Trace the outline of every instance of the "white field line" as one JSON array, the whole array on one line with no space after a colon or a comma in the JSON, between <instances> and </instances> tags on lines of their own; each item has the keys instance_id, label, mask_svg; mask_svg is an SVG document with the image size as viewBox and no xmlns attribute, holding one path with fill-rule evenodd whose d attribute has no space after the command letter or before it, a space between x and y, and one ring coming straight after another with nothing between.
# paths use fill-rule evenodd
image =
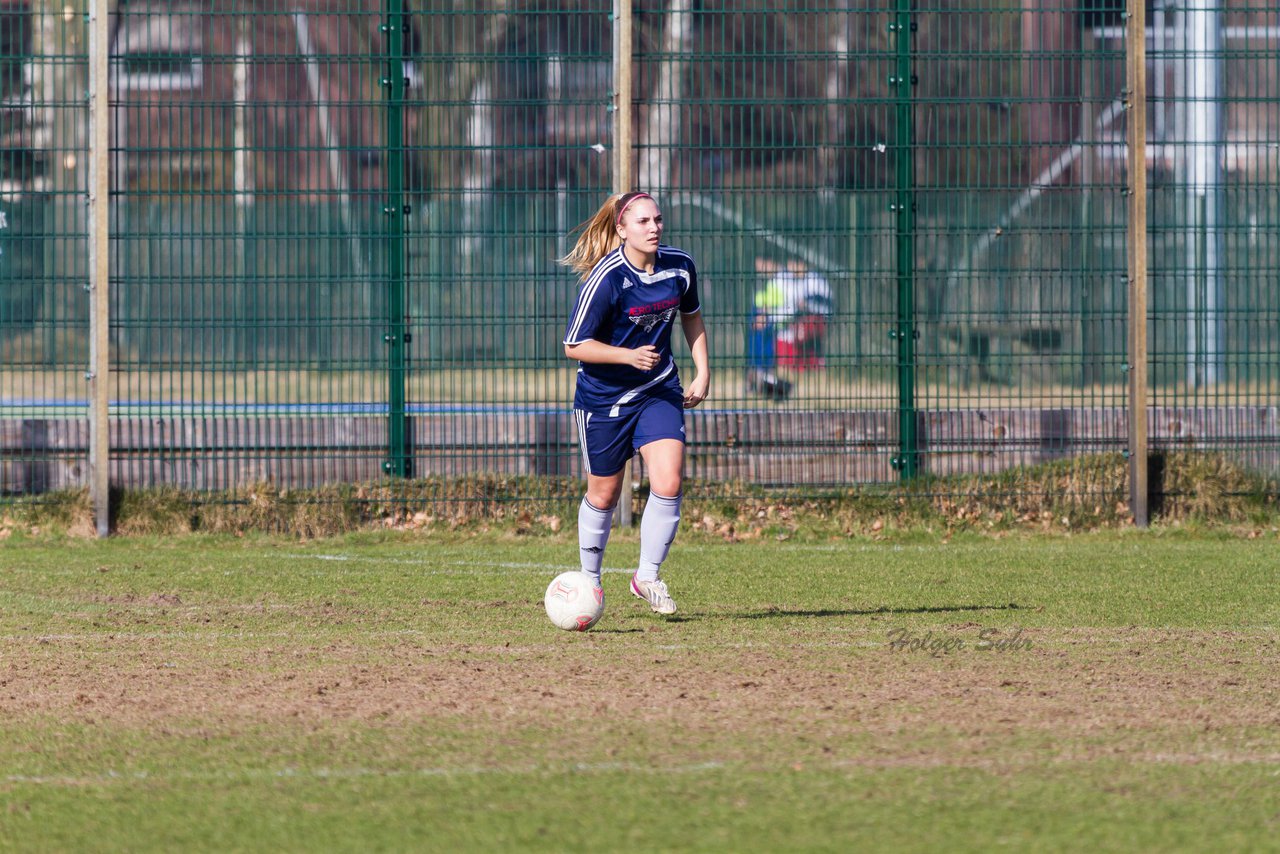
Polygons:
<instances>
[{"instance_id":1,"label":"white field line","mask_svg":"<svg viewBox=\"0 0 1280 854\"><path fill-rule=\"evenodd\" d=\"M459 569L428 569L420 574L427 575L494 575L558 573L578 568L570 564L559 564L494 561L449 561L422 559L383 558L372 556L332 554L305 555L300 554L286 554L279 557L300 560L313 559L323 561L422 566L431 567L459 567ZM635 567L608 567L602 569L602 573L629 574L635 571Z\"/></svg>"},{"instance_id":2,"label":"white field line","mask_svg":"<svg viewBox=\"0 0 1280 854\"><path fill-rule=\"evenodd\" d=\"M308 555L304 554L273 555L271 559L308 560L323 562L423 567L417 575L495 575L559 573L577 567L569 564L555 564L485 561L454 561L434 559L411 559L353 555L327 554ZM62 568L26 568L19 566L4 567L9 572L29 571L44 576L68 576L88 574L93 570ZM278 572L278 567L264 568L245 567L238 570L223 570L222 575L232 575L238 572ZM330 575L340 573L341 569L335 568L327 570L302 570L303 574ZM607 572L633 572L634 568L626 569L616 568L603 570ZM365 571L354 567L347 571L356 572ZM431 567L457 567L452 569Z\"/></svg>"},{"instance_id":3,"label":"white field line","mask_svg":"<svg viewBox=\"0 0 1280 854\"><path fill-rule=\"evenodd\" d=\"M544 572L560 572L577 568L569 563L560 564L525 562L461 560L444 560L428 558L385 557L372 555L333 553L286 553L272 556L272 559L305 560L341 563L358 563L428 567L458 567L459 569L429 569L423 574L442 575L469 575L510 574L502 570L535 570L537 574ZM912 551L954 551L955 547L948 545L885 545L793 544L774 547L771 551L833 553L837 552L858 553L876 553ZM91 571L82 569L11 565L2 568L9 572L34 572L43 576L58 575L81 575ZM679 547L682 552L721 551L720 547L692 544ZM605 573L634 573L634 567L604 568ZM480 567L491 568L492 572L477 572ZM223 570L224 575L231 575L233 570Z\"/></svg>"},{"instance_id":4,"label":"white field line","mask_svg":"<svg viewBox=\"0 0 1280 854\"><path fill-rule=\"evenodd\" d=\"M339 554L283 554L278 557L296 560L309 560L374 564L384 564L427 567L456 567L458 569L428 568L419 573L425 575L496 575L556 573L576 568L569 564L553 564L522 562L422 559L391 558L363 555ZM619 569L605 569L604 572L627 572L635 570Z\"/></svg>"},{"instance_id":5,"label":"white field line","mask_svg":"<svg viewBox=\"0 0 1280 854\"><path fill-rule=\"evenodd\" d=\"M1085 765L1117 759L1130 763L1157 765L1277 765L1273 776L1280 776L1280 753L1257 754L1210 751L1196 752L1109 755L1097 758L1060 756L1046 762L1040 758L1028 758L1024 761L1003 761L999 758L951 759L944 757L874 757L818 762L809 757L765 764L737 761L706 761L697 763L657 765L622 762L567 764L563 765L533 764L482 766L440 766L411 769L317 768L242 769L202 772L107 771L88 775L8 775L0 779L6 784L53 787L87 787L149 782L173 783L188 782L225 782L298 780L303 782L336 780L440 778L447 779L488 776L552 776L568 774L599 775L620 773L668 776L726 771L734 773L807 772L847 771L853 769L924 768L1040 768L1049 765Z\"/></svg>"}]
</instances>

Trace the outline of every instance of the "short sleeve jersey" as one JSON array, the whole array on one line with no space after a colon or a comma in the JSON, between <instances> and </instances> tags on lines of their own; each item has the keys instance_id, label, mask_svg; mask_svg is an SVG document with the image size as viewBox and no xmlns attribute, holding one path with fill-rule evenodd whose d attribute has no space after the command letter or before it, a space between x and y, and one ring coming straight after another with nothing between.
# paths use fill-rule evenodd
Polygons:
<instances>
[{"instance_id":1,"label":"short sleeve jersey","mask_svg":"<svg viewBox=\"0 0 1280 854\"><path fill-rule=\"evenodd\" d=\"M691 314L700 311L696 268L691 256L674 247L659 245L652 274L628 262L620 246L597 263L581 287L566 330L564 344L573 345L594 339L610 345L630 349L652 344L660 355L659 365L647 373L627 365L609 365L580 362L574 408L597 412L608 411L646 394L680 393L678 374L670 344L676 313Z\"/></svg>"}]
</instances>

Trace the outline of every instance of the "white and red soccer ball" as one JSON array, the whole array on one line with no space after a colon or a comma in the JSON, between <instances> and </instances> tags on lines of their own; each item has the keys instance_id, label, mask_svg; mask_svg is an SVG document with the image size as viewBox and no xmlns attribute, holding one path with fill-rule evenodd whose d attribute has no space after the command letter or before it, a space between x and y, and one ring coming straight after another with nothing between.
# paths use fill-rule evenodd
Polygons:
<instances>
[{"instance_id":1,"label":"white and red soccer ball","mask_svg":"<svg viewBox=\"0 0 1280 854\"><path fill-rule=\"evenodd\" d=\"M604 613L604 594L591 577L580 571L566 571L551 581L544 596L544 607L551 622L559 628L570 631L586 631L596 624Z\"/></svg>"}]
</instances>

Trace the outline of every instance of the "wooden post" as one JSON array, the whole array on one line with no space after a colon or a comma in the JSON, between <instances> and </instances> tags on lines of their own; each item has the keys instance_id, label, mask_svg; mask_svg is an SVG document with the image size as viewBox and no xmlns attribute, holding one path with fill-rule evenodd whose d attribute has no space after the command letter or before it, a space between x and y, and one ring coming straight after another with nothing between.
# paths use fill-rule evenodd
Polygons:
<instances>
[{"instance_id":1,"label":"wooden post","mask_svg":"<svg viewBox=\"0 0 1280 854\"><path fill-rule=\"evenodd\" d=\"M1145 0L1127 0L1127 73L1129 213L1128 232L1128 331L1129 345L1128 410L1128 438L1130 486L1130 506L1136 526L1145 528L1149 523L1148 442L1147 235L1146 127L1147 90L1145 45L1146 31Z\"/></svg>"},{"instance_id":2,"label":"wooden post","mask_svg":"<svg viewBox=\"0 0 1280 854\"><path fill-rule=\"evenodd\" d=\"M109 23L110 0L90 0L89 47L88 247L90 308L89 315L89 363L86 375L89 391L89 489L98 537L107 537L110 532L110 457L109 424L110 369L109 348L110 265L109 248L110 222L110 186Z\"/></svg>"},{"instance_id":3,"label":"wooden post","mask_svg":"<svg viewBox=\"0 0 1280 854\"><path fill-rule=\"evenodd\" d=\"M633 67L632 47L633 19L631 0L614 0L614 29L613 62L614 69L613 118L614 143L613 150L613 180L612 185L614 193L623 193L632 189L633 175L632 83Z\"/></svg>"},{"instance_id":4,"label":"wooden post","mask_svg":"<svg viewBox=\"0 0 1280 854\"><path fill-rule=\"evenodd\" d=\"M614 0L613 43L613 71L614 75L613 110L613 129L614 133L612 189L614 193L624 193L632 190L633 174L632 93L633 50L632 43L633 22L632 0ZM620 526L629 527L633 524L632 462L628 461L624 469L623 482L618 511L614 518Z\"/></svg>"}]
</instances>

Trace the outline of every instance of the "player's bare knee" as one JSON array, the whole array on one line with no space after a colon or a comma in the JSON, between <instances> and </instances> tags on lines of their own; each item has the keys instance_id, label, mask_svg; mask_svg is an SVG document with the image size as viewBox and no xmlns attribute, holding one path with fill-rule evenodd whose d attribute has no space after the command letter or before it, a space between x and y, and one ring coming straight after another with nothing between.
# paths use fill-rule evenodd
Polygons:
<instances>
[{"instance_id":1,"label":"player's bare knee","mask_svg":"<svg viewBox=\"0 0 1280 854\"><path fill-rule=\"evenodd\" d=\"M680 494L682 489L682 479L678 474L662 476L652 472L649 479L651 492L665 497L672 498Z\"/></svg>"},{"instance_id":2,"label":"player's bare knee","mask_svg":"<svg viewBox=\"0 0 1280 854\"><path fill-rule=\"evenodd\" d=\"M616 505L621 492L621 484L613 484L593 485L587 489L586 500L596 509L604 511L613 509Z\"/></svg>"}]
</instances>

